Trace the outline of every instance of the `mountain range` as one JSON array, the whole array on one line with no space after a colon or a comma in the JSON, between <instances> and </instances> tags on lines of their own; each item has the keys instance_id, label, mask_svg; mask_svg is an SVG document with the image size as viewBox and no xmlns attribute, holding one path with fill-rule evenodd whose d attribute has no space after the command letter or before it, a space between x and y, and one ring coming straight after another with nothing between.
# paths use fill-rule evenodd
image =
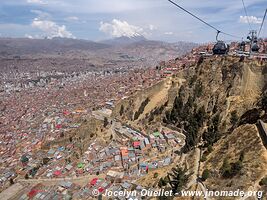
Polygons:
<instances>
[{"instance_id":1,"label":"mountain range","mask_svg":"<svg viewBox=\"0 0 267 200\"><path fill-rule=\"evenodd\" d=\"M108 50L120 47L124 47L123 48L131 46L133 48L141 48L139 47L145 48L152 45L155 47L161 47L176 48L176 44L163 42L159 41L155 41L147 40L144 36L128 37L122 36L124 37L113 38L113 39L96 42L91 41L87 40L75 39L60 38L46 39L38 39L16 38L0 38L0 56L18 55L22 55L42 53L65 52L78 50L85 51L89 51ZM192 43L182 42L186 52L196 46L196 44Z\"/></svg>"}]
</instances>

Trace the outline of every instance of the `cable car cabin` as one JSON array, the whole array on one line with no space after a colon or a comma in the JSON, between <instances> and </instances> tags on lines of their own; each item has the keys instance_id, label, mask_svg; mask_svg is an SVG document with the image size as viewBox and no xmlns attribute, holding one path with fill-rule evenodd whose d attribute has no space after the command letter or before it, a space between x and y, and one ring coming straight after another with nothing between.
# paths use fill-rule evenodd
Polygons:
<instances>
[{"instance_id":1,"label":"cable car cabin","mask_svg":"<svg viewBox=\"0 0 267 200\"><path fill-rule=\"evenodd\" d=\"M229 47L226 43L222 41L218 41L214 46L212 50L214 55L224 55L228 53L229 51Z\"/></svg>"},{"instance_id":2,"label":"cable car cabin","mask_svg":"<svg viewBox=\"0 0 267 200\"><path fill-rule=\"evenodd\" d=\"M239 50L244 52L246 48L246 44L243 40L239 45Z\"/></svg>"},{"instance_id":3,"label":"cable car cabin","mask_svg":"<svg viewBox=\"0 0 267 200\"><path fill-rule=\"evenodd\" d=\"M242 41L240 44L240 46L245 46L246 45L245 41Z\"/></svg>"},{"instance_id":4,"label":"cable car cabin","mask_svg":"<svg viewBox=\"0 0 267 200\"><path fill-rule=\"evenodd\" d=\"M257 43L254 43L251 48L251 51L253 52L257 52L261 49L260 48Z\"/></svg>"}]
</instances>

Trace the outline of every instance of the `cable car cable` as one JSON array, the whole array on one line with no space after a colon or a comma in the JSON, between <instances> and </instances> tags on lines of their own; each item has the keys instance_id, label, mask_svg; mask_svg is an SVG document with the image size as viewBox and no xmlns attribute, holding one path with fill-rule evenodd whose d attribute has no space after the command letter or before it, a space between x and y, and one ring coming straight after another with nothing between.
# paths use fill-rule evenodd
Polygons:
<instances>
[{"instance_id":1,"label":"cable car cable","mask_svg":"<svg viewBox=\"0 0 267 200\"><path fill-rule=\"evenodd\" d=\"M259 37L263 27L266 16L267 12L267 8L265 11L265 12L261 25L258 33L258 37Z\"/></svg>"},{"instance_id":2,"label":"cable car cable","mask_svg":"<svg viewBox=\"0 0 267 200\"><path fill-rule=\"evenodd\" d=\"M247 21L249 25L250 30L252 30L252 28L249 18L247 10L245 5L244 0L242 0L243 7L247 18Z\"/></svg>"},{"instance_id":3,"label":"cable car cable","mask_svg":"<svg viewBox=\"0 0 267 200\"><path fill-rule=\"evenodd\" d=\"M222 31L218 29L212 25L200 18L191 12L187 10L173 1L171 0L167 0L171 3L180 9L192 16L208 26L213 29L217 31L217 35L219 33L225 34L223 35L227 35L231 37L237 38L241 38L241 37L230 34Z\"/></svg>"}]
</instances>

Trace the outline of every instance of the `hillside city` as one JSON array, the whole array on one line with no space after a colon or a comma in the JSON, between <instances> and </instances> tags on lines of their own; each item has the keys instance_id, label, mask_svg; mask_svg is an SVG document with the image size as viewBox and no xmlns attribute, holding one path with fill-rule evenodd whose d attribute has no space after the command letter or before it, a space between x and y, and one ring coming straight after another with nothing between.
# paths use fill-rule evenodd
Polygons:
<instances>
[{"instance_id":1,"label":"hillside city","mask_svg":"<svg viewBox=\"0 0 267 200\"><path fill-rule=\"evenodd\" d=\"M167 167L181 159L177 154L185 144L184 130L175 130L168 127L159 126L154 130L139 130L111 114L117 103L151 87L198 63L202 57L210 58L212 46L208 44L196 47L185 55L175 57L167 61L159 60L157 64L145 68L138 66L139 61L125 68L123 63L112 65L112 61L106 66L92 66L78 70L67 70L63 58L54 58L54 66L50 69L45 66L46 58L35 58L39 66L37 71L24 56L17 56L9 59L1 58L2 65L6 66L5 70L1 71L0 120L0 152L1 156L0 179L1 192L0 197L8 194L10 198L23 200L30 199L89 199L97 190L97 195L103 194L107 189L111 191L128 190L134 187L138 192L145 188L138 180L148 175L150 171ZM237 42L230 45L231 56L239 56L234 51L238 46ZM267 50L262 47L260 56L251 59L267 59L262 56ZM53 70L58 63L62 63L62 70ZM74 62L70 65L78 66L84 63ZM266 39L261 45L267 47ZM26 69L22 69L25 65Z\"/></svg>"}]
</instances>

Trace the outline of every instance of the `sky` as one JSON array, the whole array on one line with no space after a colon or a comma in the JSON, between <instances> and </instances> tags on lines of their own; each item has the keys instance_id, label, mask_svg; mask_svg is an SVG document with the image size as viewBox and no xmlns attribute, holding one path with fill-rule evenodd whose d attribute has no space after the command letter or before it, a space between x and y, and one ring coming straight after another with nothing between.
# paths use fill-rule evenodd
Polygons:
<instances>
[{"instance_id":1,"label":"sky","mask_svg":"<svg viewBox=\"0 0 267 200\"><path fill-rule=\"evenodd\" d=\"M122 36L126 36L130 37L142 35L148 39L165 41L169 42L186 41L196 42L200 43L214 41L216 36L216 31L208 27L184 12L180 10L166 0L0 0L0 37L52 38L57 37L83 39L95 41L99 41ZM267 0L244 0L247 10L248 16L246 16L241 0L172 0L211 24L220 30L238 36L238 39L223 35L219 35L219 39L229 41L244 38L246 37L250 28L249 23L252 29L258 30L260 26L267 4ZM267 38L267 19L261 35Z\"/></svg>"}]
</instances>

